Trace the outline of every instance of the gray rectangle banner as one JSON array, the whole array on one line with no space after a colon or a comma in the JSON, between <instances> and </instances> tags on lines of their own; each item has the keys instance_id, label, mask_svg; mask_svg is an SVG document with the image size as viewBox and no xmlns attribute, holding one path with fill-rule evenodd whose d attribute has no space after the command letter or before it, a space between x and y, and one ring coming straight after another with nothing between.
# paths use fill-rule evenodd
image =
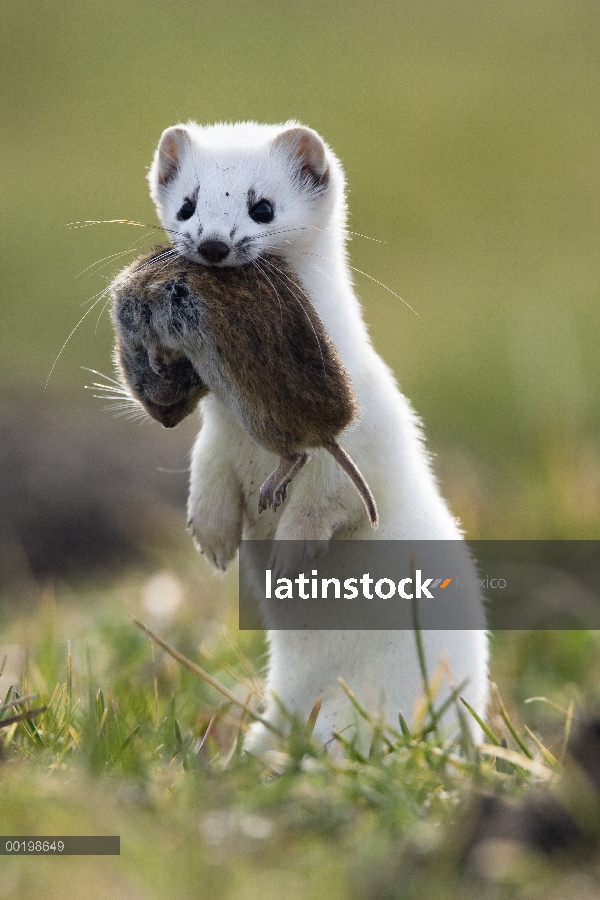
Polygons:
<instances>
[{"instance_id":1,"label":"gray rectangle banner","mask_svg":"<svg viewBox=\"0 0 600 900\"><path fill-rule=\"evenodd\" d=\"M600 541L335 541L325 542L242 541L240 548L239 583L239 629L378 630L385 629L476 630L600 629Z\"/></svg>"},{"instance_id":2,"label":"gray rectangle banner","mask_svg":"<svg viewBox=\"0 0 600 900\"><path fill-rule=\"evenodd\" d=\"M120 836L38 836L0 836L0 855L32 855L55 856L80 855L120 855Z\"/></svg>"}]
</instances>

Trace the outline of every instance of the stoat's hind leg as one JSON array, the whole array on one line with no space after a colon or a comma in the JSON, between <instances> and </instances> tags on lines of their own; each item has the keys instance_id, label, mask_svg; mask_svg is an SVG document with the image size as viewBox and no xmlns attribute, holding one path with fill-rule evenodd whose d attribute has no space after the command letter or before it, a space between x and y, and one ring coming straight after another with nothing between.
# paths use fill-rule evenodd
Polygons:
<instances>
[{"instance_id":1,"label":"stoat's hind leg","mask_svg":"<svg viewBox=\"0 0 600 900\"><path fill-rule=\"evenodd\" d=\"M283 503L286 498L288 485L301 468L305 465L309 458L307 452L301 452L282 458L274 471L265 481L260 489L260 496L258 510L260 514L269 507L276 509Z\"/></svg>"}]
</instances>

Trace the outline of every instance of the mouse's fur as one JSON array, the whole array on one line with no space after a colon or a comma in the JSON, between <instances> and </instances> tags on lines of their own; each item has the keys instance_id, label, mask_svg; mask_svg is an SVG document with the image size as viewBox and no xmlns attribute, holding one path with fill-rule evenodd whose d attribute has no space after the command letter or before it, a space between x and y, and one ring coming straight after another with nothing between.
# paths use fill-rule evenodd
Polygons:
<instances>
[{"instance_id":1,"label":"mouse's fur","mask_svg":"<svg viewBox=\"0 0 600 900\"><path fill-rule=\"evenodd\" d=\"M208 387L202 383L188 358L181 354L171 357L167 365L156 351L150 364L148 347L139 340L127 340L125 329L121 325L118 330L117 353L117 362L123 378L132 394L142 405L148 414L167 428L173 428L195 409L200 399L208 393Z\"/></svg>"},{"instance_id":2,"label":"mouse's fur","mask_svg":"<svg viewBox=\"0 0 600 900\"><path fill-rule=\"evenodd\" d=\"M279 258L267 257L262 262L270 267L271 277L266 278L263 269L252 265L222 268L201 266L163 246L143 255L113 281L113 320L116 326L118 359L123 378L151 416L170 428L191 412L201 397L211 389L257 443L281 458L278 466L261 487L259 509L277 508L285 498L290 481L307 461L306 448L324 447L338 460L360 492L373 525L377 520L376 504L360 473L335 440L356 418L357 406L352 387L340 359L311 304L296 283L294 275Z\"/></svg>"},{"instance_id":3,"label":"mouse's fur","mask_svg":"<svg viewBox=\"0 0 600 900\"><path fill-rule=\"evenodd\" d=\"M343 444L362 471L378 502L379 530L373 534L358 495L330 454L317 448L310 464L299 471L291 494L280 510L258 513L257 491L274 466L275 456L258 445L212 392L201 401L202 426L193 451L188 512L194 538L214 567L225 569L233 560L241 538L279 539L278 550L273 566L274 575L304 563L309 542L339 539L461 539L461 532L439 492L424 445L418 419L397 386L392 373L372 347L353 286L348 265L344 173L335 155L315 132L291 122L284 125L220 124L204 128L192 122L163 132L149 175L150 189L162 224L180 252L193 262L205 262L199 247L208 242L228 251L217 266L240 266L272 253L283 259L308 294L350 377L361 412L360 420L344 434ZM422 695L421 675L413 633L381 631L271 631L267 686L291 712L307 718L319 696L323 701L314 733L325 742L354 722L354 712L337 679L342 676L365 706L395 723L400 709L410 720L415 697ZM481 631L424 631L423 642L430 673L444 656L456 684L469 679L463 695L481 715L487 699L487 636ZM254 750L269 744L269 732L260 724L253 725L246 746ZM271 221L260 224L250 215L261 199L268 200L274 213ZM265 716L281 722L278 703L269 695ZM470 599L474 608L481 609L480 597L474 590Z\"/></svg>"}]
</instances>

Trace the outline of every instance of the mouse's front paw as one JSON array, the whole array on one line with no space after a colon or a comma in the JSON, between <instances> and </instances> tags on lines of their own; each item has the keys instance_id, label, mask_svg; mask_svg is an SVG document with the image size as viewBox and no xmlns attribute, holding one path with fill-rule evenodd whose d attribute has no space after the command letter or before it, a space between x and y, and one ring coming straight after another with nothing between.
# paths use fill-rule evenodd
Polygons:
<instances>
[{"instance_id":1,"label":"mouse's front paw","mask_svg":"<svg viewBox=\"0 0 600 900\"><path fill-rule=\"evenodd\" d=\"M280 505L284 502L287 496L287 482L279 483L272 476L263 483L260 489L258 510L260 514L268 508L278 509Z\"/></svg>"},{"instance_id":2,"label":"mouse's front paw","mask_svg":"<svg viewBox=\"0 0 600 900\"><path fill-rule=\"evenodd\" d=\"M277 510L286 499L288 486L294 477L306 463L309 458L307 452L300 452L286 457L282 457L277 467L261 486L258 509L259 514L269 508Z\"/></svg>"}]
</instances>

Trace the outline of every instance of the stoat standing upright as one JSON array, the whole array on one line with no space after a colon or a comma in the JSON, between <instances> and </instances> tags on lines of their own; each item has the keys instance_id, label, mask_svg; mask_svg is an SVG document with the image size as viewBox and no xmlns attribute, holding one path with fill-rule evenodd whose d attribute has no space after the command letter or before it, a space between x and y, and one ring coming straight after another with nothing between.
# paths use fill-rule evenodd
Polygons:
<instances>
[{"instance_id":1,"label":"stoat standing upright","mask_svg":"<svg viewBox=\"0 0 600 900\"><path fill-rule=\"evenodd\" d=\"M193 450L188 514L195 541L213 566L224 571L234 558L241 538L295 542L277 545L287 558L273 560L274 573L288 571L305 563L305 542L337 540L461 540L461 532L440 494L428 458L417 417L398 388L392 374L371 345L348 269L344 172L337 158L316 132L293 121L282 125L262 125L250 122L202 127L194 123L171 127L163 133L149 173L150 190L162 224L180 254L201 265L228 267L255 263L269 279L277 276L263 261L267 253L282 258L317 311L351 379L360 410L359 420L341 436L341 443L360 468L378 504L379 528L373 532L359 495L332 456L322 449L313 450L311 462L298 473L285 503L277 510L258 512L258 492L277 459L253 441L213 393L201 400L202 426ZM405 631L271 631L266 718L278 724L281 711L269 692L274 692L290 713L306 718L319 697L323 701L314 732L325 743L354 722L354 712L337 680L341 675L366 707L397 724L399 710L410 720L415 700L424 690L413 633ZM456 685L467 679L464 695L481 715L487 698L487 637L484 630L423 632L423 642L430 672L445 657ZM255 752L270 744L270 732L261 724L252 725L245 747Z\"/></svg>"}]
</instances>

